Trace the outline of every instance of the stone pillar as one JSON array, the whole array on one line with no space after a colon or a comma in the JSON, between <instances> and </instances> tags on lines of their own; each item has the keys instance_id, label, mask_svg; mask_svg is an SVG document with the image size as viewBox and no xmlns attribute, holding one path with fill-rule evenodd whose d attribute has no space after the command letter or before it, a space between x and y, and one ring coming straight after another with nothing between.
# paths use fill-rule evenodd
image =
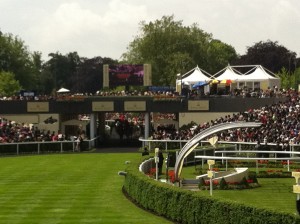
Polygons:
<instances>
[{"instance_id":1,"label":"stone pillar","mask_svg":"<svg viewBox=\"0 0 300 224\"><path fill-rule=\"evenodd\" d=\"M90 113L90 139L92 139L96 137L97 135L97 115L96 113L92 113L91 115ZM91 147L95 147L95 141L91 142L90 148Z\"/></svg>"},{"instance_id":2,"label":"stone pillar","mask_svg":"<svg viewBox=\"0 0 300 224\"><path fill-rule=\"evenodd\" d=\"M144 139L148 139L149 138L150 128L150 113L146 112L148 113L145 113L144 119L146 120L144 120L145 126L144 135Z\"/></svg>"}]
</instances>

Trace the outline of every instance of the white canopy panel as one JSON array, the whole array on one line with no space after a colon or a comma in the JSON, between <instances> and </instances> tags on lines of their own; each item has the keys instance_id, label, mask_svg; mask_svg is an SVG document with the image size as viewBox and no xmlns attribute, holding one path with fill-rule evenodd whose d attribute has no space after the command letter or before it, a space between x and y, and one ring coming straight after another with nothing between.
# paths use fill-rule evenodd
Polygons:
<instances>
[{"instance_id":1,"label":"white canopy panel","mask_svg":"<svg viewBox=\"0 0 300 224\"><path fill-rule=\"evenodd\" d=\"M241 76L240 80L238 81L254 81L271 80L278 80L278 78L272 76L265 71L261 66L257 66L255 70L252 72L248 74Z\"/></svg>"},{"instance_id":2,"label":"white canopy panel","mask_svg":"<svg viewBox=\"0 0 300 224\"><path fill-rule=\"evenodd\" d=\"M212 79L210 78L203 73L198 66L197 66L191 74L186 77L185 76L182 80L182 82L187 82L191 84L194 84L200 81L209 81Z\"/></svg>"},{"instance_id":3,"label":"white canopy panel","mask_svg":"<svg viewBox=\"0 0 300 224\"><path fill-rule=\"evenodd\" d=\"M58 90L57 93L67 93L71 91L65 88L62 88Z\"/></svg>"},{"instance_id":4,"label":"white canopy panel","mask_svg":"<svg viewBox=\"0 0 300 224\"><path fill-rule=\"evenodd\" d=\"M222 81L223 80L239 80L242 76L235 72L233 70L230 66L227 66L225 70L221 75L216 78L216 80Z\"/></svg>"}]
</instances>

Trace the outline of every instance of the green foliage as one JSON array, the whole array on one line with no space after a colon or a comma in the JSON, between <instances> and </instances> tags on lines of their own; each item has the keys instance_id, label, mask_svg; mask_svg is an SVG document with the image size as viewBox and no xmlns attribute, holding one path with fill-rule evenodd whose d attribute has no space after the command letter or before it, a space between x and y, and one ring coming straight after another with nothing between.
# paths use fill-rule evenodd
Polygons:
<instances>
[{"instance_id":1,"label":"green foliage","mask_svg":"<svg viewBox=\"0 0 300 224\"><path fill-rule=\"evenodd\" d=\"M300 82L300 68L298 68L293 72L292 73L287 70L286 68L282 68L277 74L277 75L281 80L281 87L287 89L293 88L294 89L298 90L298 86Z\"/></svg>"},{"instance_id":2,"label":"green foliage","mask_svg":"<svg viewBox=\"0 0 300 224\"><path fill-rule=\"evenodd\" d=\"M14 95L20 91L21 89L21 85L20 87L19 81L16 80L14 74L9 72L0 72L0 96L10 96Z\"/></svg>"},{"instance_id":3,"label":"green foliage","mask_svg":"<svg viewBox=\"0 0 300 224\"><path fill-rule=\"evenodd\" d=\"M223 178L220 180L219 187L220 190L224 190L228 188L228 184L226 182L224 178Z\"/></svg>"},{"instance_id":4,"label":"green foliage","mask_svg":"<svg viewBox=\"0 0 300 224\"><path fill-rule=\"evenodd\" d=\"M248 174L248 178L254 182L252 183L258 183L257 176L256 172L252 171L251 170Z\"/></svg>"},{"instance_id":5,"label":"green foliage","mask_svg":"<svg viewBox=\"0 0 300 224\"><path fill-rule=\"evenodd\" d=\"M289 74L288 70L287 69L283 67L280 71L281 72L277 73L278 76L281 80L281 87L287 89L288 89L294 86L295 85L294 80L292 77L294 75Z\"/></svg>"},{"instance_id":6,"label":"green foliage","mask_svg":"<svg viewBox=\"0 0 300 224\"><path fill-rule=\"evenodd\" d=\"M241 65L254 65L259 64L265 67L274 73L278 73L283 67L290 73L294 71L296 66L293 65L295 61L296 57L296 53L288 50L288 49L281 45L276 41L266 40L268 41L260 41L256 43L252 46L248 48L246 54L240 57L235 63Z\"/></svg>"},{"instance_id":7,"label":"green foliage","mask_svg":"<svg viewBox=\"0 0 300 224\"><path fill-rule=\"evenodd\" d=\"M0 71L9 72L15 74L15 79L19 81L20 84L23 88L31 90L36 86L37 78L35 63L32 55L27 48L24 43L20 38L16 37L11 34L0 34Z\"/></svg>"},{"instance_id":8,"label":"green foliage","mask_svg":"<svg viewBox=\"0 0 300 224\"><path fill-rule=\"evenodd\" d=\"M207 33L202 30L195 24L188 26L184 26L182 21L175 21L173 16L163 16L160 20L156 20L147 24L143 21L140 25L140 33L129 45L126 53L124 53L122 57L125 63L141 64L146 63L152 64L152 77L153 85L164 85L166 86L175 85L176 75L179 73L184 74L197 65L203 69L212 73L225 66L237 57L236 53L233 47L230 46L212 38L212 35Z\"/></svg>"},{"instance_id":9,"label":"green foliage","mask_svg":"<svg viewBox=\"0 0 300 224\"><path fill-rule=\"evenodd\" d=\"M249 182L248 184L246 177L243 177L243 178L240 183L240 185L244 186L246 188L250 187L249 186Z\"/></svg>"},{"instance_id":10,"label":"green foliage","mask_svg":"<svg viewBox=\"0 0 300 224\"><path fill-rule=\"evenodd\" d=\"M237 55L235 49L231 46L227 44L215 39L210 42L207 52L208 64L207 71L208 71L213 74L219 71L224 68L224 65L226 65L230 62L231 62L237 58Z\"/></svg>"},{"instance_id":11,"label":"green foliage","mask_svg":"<svg viewBox=\"0 0 300 224\"><path fill-rule=\"evenodd\" d=\"M205 186L205 181L203 177L199 179L199 184L198 185L199 189L203 189L201 188Z\"/></svg>"},{"instance_id":12,"label":"green foliage","mask_svg":"<svg viewBox=\"0 0 300 224\"><path fill-rule=\"evenodd\" d=\"M292 172L288 171L276 170L260 170L257 175L258 178L291 178L292 176Z\"/></svg>"},{"instance_id":13,"label":"green foliage","mask_svg":"<svg viewBox=\"0 0 300 224\"><path fill-rule=\"evenodd\" d=\"M138 164L131 163L132 169L127 174L124 184L124 190L138 203L143 207L160 215L162 215L178 223L229 223L234 224L267 223L271 224L284 223L289 224L296 223L300 223L300 218L290 213L289 214L282 212L274 211L238 203L232 201L222 200L208 196L201 195L196 192L184 190L174 186L158 182L150 179L138 171ZM241 184L246 184L244 179Z\"/></svg>"}]
</instances>

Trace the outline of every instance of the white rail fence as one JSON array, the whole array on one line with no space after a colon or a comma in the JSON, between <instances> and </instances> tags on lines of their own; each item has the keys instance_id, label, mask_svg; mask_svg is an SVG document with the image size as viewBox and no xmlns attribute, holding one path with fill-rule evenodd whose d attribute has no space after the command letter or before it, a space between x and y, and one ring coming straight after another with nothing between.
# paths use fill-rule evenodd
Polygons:
<instances>
[{"instance_id":1,"label":"white rail fence","mask_svg":"<svg viewBox=\"0 0 300 224\"><path fill-rule=\"evenodd\" d=\"M33 154L54 153L75 152L77 142L75 141L42 141L40 142L27 142L5 143L1 143L0 146L0 155L12 155L29 154ZM88 140L84 140L81 144L81 151L86 151L91 149L95 147L96 143L97 143L98 137Z\"/></svg>"},{"instance_id":2,"label":"white rail fence","mask_svg":"<svg viewBox=\"0 0 300 224\"><path fill-rule=\"evenodd\" d=\"M155 148L159 146L166 151L171 148L176 150L176 146L178 149L182 149L182 147L190 140L157 140L140 138L138 139L143 143L143 147L147 147L149 151L151 151ZM218 144L227 145L225 144L231 145L235 145L235 150L238 151L242 151L243 146L249 146L256 147L254 146L258 144L255 142L234 142L222 141L218 141ZM286 151L292 151L290 152L296 151L300 151L300 144L290 144L288 150ZM276 147L276 143L266 143L268 144L261 143L261 147L267 146L271 148ZM201 141L200 146L202 146L205 144L209 144L209 142L207 141ZM174 144L175 144L175 148L174 148Z\"/></svg>"}]
</instances>

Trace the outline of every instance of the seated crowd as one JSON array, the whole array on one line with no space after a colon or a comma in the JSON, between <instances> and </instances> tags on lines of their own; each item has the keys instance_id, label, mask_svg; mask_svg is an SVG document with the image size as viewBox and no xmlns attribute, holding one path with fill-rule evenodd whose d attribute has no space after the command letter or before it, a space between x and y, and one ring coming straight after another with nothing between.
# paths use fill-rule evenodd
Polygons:
<instances>
[{"instance_id":1,"label":"seated crowd","mask_svg":"<svg viewBox=\"0 0 300 224\"><path fill-rule=\"evenodd\" d=\"M287 95L287 101L262 107L258 109L250 109L247 111L230 115L203 123L188 129L181 130L177 130L174 128L165 128L161 127L153 133L153 139L188 140L203 130L208 128L214 125L226 122L246 121L251 122L261 122L262 126L259 128L242 128L229 130L218 133L219 141L246 142L261 142L276 143L285 147L290 144L300 144L300 98L298 94L293 91L289 91Z\"/></svg>"},{"instance_id":2,"label":"seated crowd","mask_svg":"<svg viewBox=\"0 0 300 224\"><path fill-rule=\"evenodd\" d=\"M221 132L218 135L220 141L258 142L278 143L285 146L289 144L300 144L300 96L294 91L290 90L285 92L286 100L283 102L262 107L258 109L250 109L247 111L229 115L197 125L192 128L178 130L174 127L166 126L160 126L153 132L152 139L179 139L186 140L190 139L198 133L205 129L217 124L226 122L243 121L261 122L262 126L258 128L234 129ZM55 141L69 139L60 132L56 133L48 131L40 130L36 127L9 121L4 118L0 118L0 143L32 141ZM139 124L143 122L144 118L141 114L134 116L130 113L121 114L117 113L107 113L106 120L115 119L128 119L134 123ZM160 114L159 119L175 119L174 114L170 115L166 115Z\"/></svg>"},{"instance_id":3,"label":"seated crowd","mask_svg":"<svg viewBox=\"0 0 300 224\"><path fill-rule=\"evenodd\" d=\"M0 118L0 143L10 143L23 142L44 141L61 141L66 140L66 136L64 135L59 131L57 133L38 129L37 127L22 123L22 124L11 121L8 120L4 118Z\"/></svg>"},{"instance_id":4,"label":"seated crowd","mask_svg":"<svg viewBox=\"0 0 300 224\"><path fill-rule=\"evenodd\" d=\"M142 91L134 90L124 91L126 90L118 91L110 90L108 91L98 91L94 94L90 93L69 93L57 94L56 96L48 95L24 96L20 95L10 96L9 97L5 96L0 96L0 100L6 101L15 100L41 101L59 100L83 99L87 97L114 97L137 96L162 97L172 98L176 98L180 97L180 93L172 90L166 91L154 91L148 90ZM274 97L280 97L284 96L289 92L284 89L278 89L275 85L274 87L263 90L252 91L246 88L242 89L234 89L221 95L225 95L233 97L255 97L259 98ZM206 97L219 95L221 94L207 93L201 93L201 90L194 89L187 92L181 95L189 98L193 98Z\"/></svg>"}]
</instances>

